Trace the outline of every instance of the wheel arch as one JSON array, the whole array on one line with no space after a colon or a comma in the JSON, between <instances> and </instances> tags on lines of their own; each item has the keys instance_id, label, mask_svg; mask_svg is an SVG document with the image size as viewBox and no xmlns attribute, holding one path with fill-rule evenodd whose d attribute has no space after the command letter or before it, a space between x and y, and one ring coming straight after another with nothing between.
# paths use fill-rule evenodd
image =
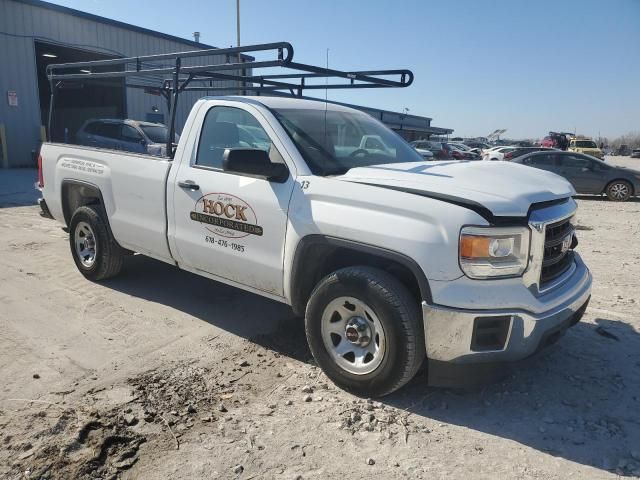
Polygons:
<instances>
[{"instance_id":1,"label":"wheel arch","mask_svg":"<svg viewBox=\"0 0 640 480\"><path fill-rule=\"evenodd\" d=\"M419 302L426 301L431 303L431 292L427 278L420 266L411 258L401 253L388 249L346 239L316 234L312 234L302 238L297 245L293 260L290 285L291 306L297 315L304 316L306 305L314 288L323 277L340 268L359 265L376 267L386 271L398 279Z\"/></svg>"},{"instance_id":2,"label":"wheel arch","mask_svg":"<svg viewBox=\"0 0 640 480\"><path fill-rule=\"evenodd\" d=\"M65 224L69 228L73 214L79 207L86 206L97 206L102 215L108 231L111 236L118 245L122 248L116 240L112 230L110 224L101 190L97 185L87 182L76 180L68 179L61 182L61 203Z\"/></svg>"},{"instance_id":3,"label":"wheel arch","mask_svg":"<svg viewBox=\"0 0 640 480\"><path fill-rule=\"evenodd\" d=\"M93 205L100 205L104 212L104 202L102 194L98 186L87 182L68 179L70 180L63 180L61 184L61 203L65 224L69 226L73 214L79 207Z\"/></svg>"}]
</instances>

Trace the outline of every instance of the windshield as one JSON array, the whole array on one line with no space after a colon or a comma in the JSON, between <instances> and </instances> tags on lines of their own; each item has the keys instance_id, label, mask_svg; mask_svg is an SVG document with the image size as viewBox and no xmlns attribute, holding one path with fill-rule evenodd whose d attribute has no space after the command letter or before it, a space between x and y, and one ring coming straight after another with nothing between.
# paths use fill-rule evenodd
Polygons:
<instances>
[{"instance_id":1,"label":"windshield","mask_svg":"<svg viewBox=\"0 0 640 480\"><path fill-rule=\"evenodd\" d=\"M166 143L168 136L168 128L163 125L139 125L142 130L152 143ZM176 144L179 138L179 137L176 133L175 138Z\"/></svg>"},{"instance_id":2,"label":"windshield","mask_svg":"<svg viewBox=\"0 0 640 480\"><path fill-rule=\"evenodd\" d=\"M579 148L598 148L595 142L591 141L581 141L579 140L575 142L575 146Z\"/></svg>"},{"instance_id":3,"label":"windshield","mask_svg":"<svg viewBox=\"0 0 640 480\"><path fill-rule=\"evenodd\" d=\"M289 135L313 173L321 176L341 174L352 168L366 166L405 162L423 162L424 160L420 154L399 136L365 113L314 109L273 109L274 113Z\"/></svg>"}]
</instances>

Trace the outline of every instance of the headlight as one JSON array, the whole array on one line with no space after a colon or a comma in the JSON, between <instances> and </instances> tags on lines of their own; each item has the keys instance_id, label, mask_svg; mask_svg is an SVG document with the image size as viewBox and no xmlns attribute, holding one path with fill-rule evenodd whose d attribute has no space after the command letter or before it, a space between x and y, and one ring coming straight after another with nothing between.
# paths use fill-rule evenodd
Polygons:
<instances>
[{"instance_id":1,"label":"headlight","mask_svg":"<svg viewBox=\"0 0 640 480\"><path fill-rule=\"evenodd\" d=\"M460 267L468 277L475 279L481 279L501 277L515 277L523 274L527 266L529 254L529 248L530 230L525 227L464 227L460 233L459 254Z\"/></svg>"}]
</instances>

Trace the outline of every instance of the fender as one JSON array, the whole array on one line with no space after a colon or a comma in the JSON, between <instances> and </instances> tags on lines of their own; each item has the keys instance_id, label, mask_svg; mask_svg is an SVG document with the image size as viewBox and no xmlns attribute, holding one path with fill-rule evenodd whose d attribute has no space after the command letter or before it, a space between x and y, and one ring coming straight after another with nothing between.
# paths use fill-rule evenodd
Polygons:
<instances>
[{"instance_id":1,"label":"fender","mask_svg":"<svg viewBox=\"0 0 640 480\"><path fill-rule=\"evenodd\" d=\"M68 186L81 187L81 193L89 192L99 200L99 208L103 216L106 226L111 237L118 243L111 229L102 193L98 186L89 182L70 179L64 179L61 183L60 193L62 209L66 227L68 227L70 223L73 213L70 209L69 201L65 197ZM82 205L92 205L91 203Z\"/></svg>"},{"instance_id":2,"label":"fender","mask_svg":"<svg viewBox=\"0 0 640 480\"><path fill-rule=\"evenodd\" d=\"M429 303L433 302L428 281L421 267L411 258L401 253L372 245L351 240L317 234L312 234L302 238L297 245L293 260L291 280L291 304L294 311L298 314L303 314L305 309L308 296L319 279L313 278L307 262L314 264L322 262L323 259L318 252L324 252L320 247L330 247L341 248L384 260L394 262L406 268L416 279L420 292L421 298Z\"/></svg>"}]
</instances>

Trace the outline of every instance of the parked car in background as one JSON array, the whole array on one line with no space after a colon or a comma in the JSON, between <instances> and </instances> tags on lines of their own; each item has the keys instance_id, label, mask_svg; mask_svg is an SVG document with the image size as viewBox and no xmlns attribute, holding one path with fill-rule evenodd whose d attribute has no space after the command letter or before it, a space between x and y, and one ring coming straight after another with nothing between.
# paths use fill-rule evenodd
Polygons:
<instances>
[{"instance_id":1,"label":"parked car in background","mask_svg":"<svg viewBox=\"0 0 640 480\"><path fill-rule=\"evenodd\" d=\"M520 147L507 152L503 156L503 160L507 160L510 161L516 158L526 154L531 153L538 151L543 151L556 150L544 147Z\"/></svg>"},{"instance_id":2,"label":"parked car in background","mask_svg":"<svg viewBox=\"0 0 640 480\"><path fill-rule=\"evenodd\" d=\"M447 143L451 148L451 154L454 159L459 160L478 160L481 158L479 154L475 152L473 152L470 148L463 144L457 143Z\"/></svg>"},{"instance_id":3,"label":"parked car in background","mask_svg":"<svg viewBox=\"0 0 640 480\"><path fill-rule=\"evenodd\" d=\"M504 155L507 153L517 149L517 147L509 146L499 146L488 150L483 151L482 159L486 161L500 161L504 160Z\"/></svg>"},{"instance_id":4,"label":"parked car in background","mask_svg":"<svg viewBox=\"0 0 640 480\"><path fill-rule=\"evenodd\" d=\"M468 159L478 160L481 159L481 153L478 148L473 148L469 146L465 143L459 142L448 142L449 145L462 151L467 153L469 157Z\"/></svg>"},{"instance_id":5,"label":"parked car in background","mask_svg":"<svg viewBox=\"0 0 640 480\"><path fill-rule=\"evenodd\" d=\"M424 140L414 141L410 143L413 147L424 159L429 160L434 160L435 156L432 150L428 141Z\"/></svg>"},{"instance_id":6,"label":"parked car in background","mask_svg":"<svg viewBox=\"0 0 640 480\"><path fill-rule=\"evenodd\" d=\"M573 185L577 193L584 194L605 194L611 201L625 201L634 196L640 194L640 171L611 165L591 156L574 152L552 150L554 151L541 151L527 154L514 159L512 163L518 163L555 173L564 177Z\"/></svg>"},{"instance_id":7,"label":"parked car in background","mask_svg":"<svg viewBox=\"0 0 640 480\"><path fill-rule=\"evenodd\" d=\"M484 149L490 148L490 145L484 142L476 140L466 140L462 143L469 147L473 150L478 150L478 154L479 153Z\"/></svg>"},{"instance_id":8,"label":"parked car in background","mask_svg":"<svg viewBox=\"0 0 640 480\"><path fill-rule=\"evenodd\" d=\"M471 148L465 144L460 142L450 141L452 142L448 142L448 144L455 148L456 148L463 151L471 151Z\"/></svg>"},{"instance_id":9,"label":"parked car in background","mask_svg":"<svg viewBox=\"0 0 640 480\"><path fill-rule=\"evenodd\" d=\"M615 155L622 156L626 156L631 155L632 152L630 148L627 144L621 144L615 152Z\"/></svg>"},{"instance_id":10,"label":"parked car in background","mask_svg":"<svg viewBox=\"0 0 640 480\"><path fill-rule=\"evenodd\" d=\"M604 157L604 153L593 140L586 138L571 138L568 150L593 156L601 159Z\"/></svg>"},{"instance_id":11,"label":"parked car in background","mask_svg":"<svg viewBox=\"0 0 640 480\"><path fill-rule=\"evenodd\" d=\"M450 153L449 149L446 148L446 144L442 142L431 141L427 140L421 140L417 141L411 142L411 145L425 158L429 158L425 156L426 152L430 152L432 156L431 158L437 160L449 160L453 158Z\"/></svg>"},{"instance_id":12,"label":"parked car in background","mask_svg":"<svg viewBox=\"0 0 640 480\"><path fill-rule=\"evenodd\" d=\"M632 150L631 157L634 158L640 158L640 148L635 148Z\"/></svg>"},{"instance_id":13,"label":"parked car in background","mask_svg":"<svg viewBox=\"0 0 640 480\"><path fill-rule=\"evenodd\" d=\"M123 119L92 119L85 122L76 134L76 142L80 145L154 155L165 156L168 133L168 128L162 124ZM179 135L175 136L175 143L179 141Z\"/></svg>"}]
</instances>

